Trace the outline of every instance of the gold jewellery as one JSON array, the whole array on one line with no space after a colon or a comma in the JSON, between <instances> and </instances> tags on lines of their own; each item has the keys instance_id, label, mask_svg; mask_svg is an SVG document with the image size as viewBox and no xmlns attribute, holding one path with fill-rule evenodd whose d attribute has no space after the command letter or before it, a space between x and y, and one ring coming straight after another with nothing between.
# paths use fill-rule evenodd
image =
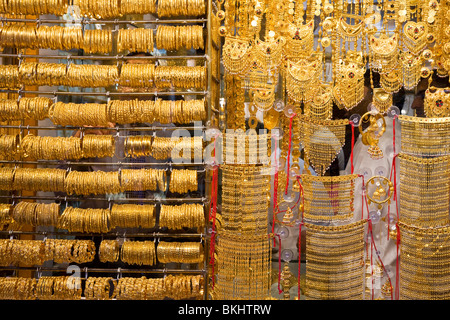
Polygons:
<instances>
[{"instance_id":1,"label":"gold jewellery","mask_svg":"<svg viewBox=\"0 0 450 320\"><path fill-rule=\"evenodd\" d=\"M180 205L161 205L161 208L159 216L159 227L163 228L167 227L168 229L175 230L179 230L185 228L194 228L198 230L202 230L205 225L205 220L204 209L201 204L184 204Z\"/></svg>"},{"instance_id":2,"label":"gold jewellery","mask_svg":"<svg viewBox=\"0 0 450 320\"><path fill-rule=\"evenodd\" d=\"M448 155L450 154L450 137L449 133L450 127L450 117L444 118L425 118L402 115L398 117L401 127L401 151L406 154L426 157Z\"/></svg>"},{"instance_id":3,"label":"gold jewellery","mask_svg":"<svg viewBox=\"0 0 450 320\"><path fill-rule=\"evenodd\" d=\"M369 146L367 151L372 159L379 159L383 157L383 153L378 144L379 140L384 133L386 129L386 123L383 114L379 113L367 112L361 117L358 128L360 133L362 137L362 143ZM364 132L363 123L366 123L369 122L369 125ZM380 119L382 121L381 126L379 123Z\"/></svg>"},{"instance_id":4,"label":"gold jewellery","mask_svg":"<svg viewBox=\"0 0 450 320\"><path fill-rule=\"evenodd\" d=\"M430 118L449 117L450 115L450 88L440 88L430 87L425 91L424 106L424 110L426 117Z\"/></svg>"},{"instance_id":5,"label":"gold jewellery","mask_svg":"<svg viewBox=\"0 0 450 320\"><path fill-rule=\"evenodd\" d=\"M111 209L110 218L111 228L119 227L122 228L135 228L139 227L144 228L152 228L155 226L156 218L155 214L154 205L127 204L114 204Z\"/></svg>"},{"instance_id":6,"label":"gold jewellery","mask_svg":"<svg viewBox=\"0 0 450 320\"><path fill-rule=\"evenodd\" d=\"M348 222L353 219L354 215L355 182L358 176L356 175L330 176L324 176L302 175L301 178L303 190L304 208L304 218L307 222L312 223Z\"/></svg>"},{"instance_id":7,"label":"gold jewellery","mask_svg":"<svg viewBox=\"0 0 450 320\"><path fill-rule=\"evenodd\" d=\"M299 127L301 140L304 147L305 155L305 167L309 163L319 175L324 175L338 154L345 142L345 126L349 124L348 120L322 120L312 119L304 115L300 115L300 125Z\"/></svg>"},{"instance_id":8,"label":"gold jewellery","mask_svg":"<svg viewBox=\"0 0 450 320\"><path fill-rule=\"evenodd\" d=\"M364 291L364 231L367 220L362 220L348 224L337 226L321 226L308 223L305 223L306 231L306 285L305 292L306 298L310 300L323 299L330 299L349 300L351 299L362 300Z\"/></svg>"},{"instance_id":9,"label":"gold jewellery","mask_svg":"<svg viewBox=\"0 0 450 320\"><path fill-rule=\"evenodd\" d=\"M160 241L157 246L157 255L159 263L169 263L173 262L178 263L199 263L203 261L203 256L204 256L202 243L198 242L172 242Z\"/></svg>"},{"instance_id":10,"label":"gold jewellery","mask_svg":"<svg viewBox=\"0 0 450 320\"><path fill-rule=\"evenodd\" d=\"M400 214L401 220L409 225L424 227L435 227L448 225L449 221L448 212L450 199L448 190L449 188L449 156L428 157L424 157L409 155L402 153L399 154L400 164Z\"/></svg>"}]
</instances>

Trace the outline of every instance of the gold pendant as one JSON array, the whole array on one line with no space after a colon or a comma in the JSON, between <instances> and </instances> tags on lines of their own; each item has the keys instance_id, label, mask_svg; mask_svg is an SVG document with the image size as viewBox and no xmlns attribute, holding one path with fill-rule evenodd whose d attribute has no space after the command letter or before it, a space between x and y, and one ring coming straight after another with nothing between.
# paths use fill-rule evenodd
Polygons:
<instances>
[{"instance_id":1,"label":"gold pendant","mask_svg":"<svg viewBox=\"0 0 450 320\"><path fill-rule=\"evenodd\" d=\"M392 94L384 91L384 89L380 88L374 88L373 91L373 98L372 103L373 105L379 113L383 114L392 106L393 102L393 98Z\"/></svg>"},{"instance_id":2,"label":"gold pendant","mask_svg":"<svg viewBox=\"0 0 450 320\"><path fill-rule=\"evenodd\" d=\"M228 73L235 75L245 75L251 66L253 58L253 47L251 42L247 39L228 36L229 37L225 37L225 41L223 47L223 63L224 67Z\"/></svg>"},{"instance_id":3,"label":"gold pendant","mask_svg":"<svg viewBox=\"0 0 450 320\"><path fill-rule=\"evenodd\" d=\"M403 38L403 43L412 54L417 55L426 48L427 42L428 27L424 22L420 22L408 21L404 26L403 33L404 37Z\"/></svg>"},{"instance_id":4,"label":"gold pendant","mask_svg":"<svg viewBox=\"0 0 450 320\"><path fill-rule=\"evenodd\" d=\"M360 122L358 128L362 138L362 143L369 146L368 152L372 159L379 159L383 157L383 152L378 146L379 139L384 133L386 129L386 123L384 117L381 113L377 113L367 112L361 117ZM362 123L369 122L369 125L365 131L363 131ZM379 125L378 120L382 120L381 126Z\"/></svg>"}]
</instances>

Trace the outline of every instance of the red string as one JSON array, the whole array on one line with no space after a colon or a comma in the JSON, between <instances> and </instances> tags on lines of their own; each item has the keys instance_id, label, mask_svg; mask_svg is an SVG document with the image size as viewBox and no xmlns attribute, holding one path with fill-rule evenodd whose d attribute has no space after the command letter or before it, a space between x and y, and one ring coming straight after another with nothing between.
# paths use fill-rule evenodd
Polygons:
<instances>
[{"instance_id":1,"label":"red string","mask_svg":"<svg viewBox=\"0 0 450 320\"><path fill-rule=\"evenodd\" d=\"M350 121L350 122L352 129L351 147L351 153L350 158L351 156L351 174L355 173L354 172L354 142L355 138L354 129L354 125L353 121Z\"/></svg>"},{"instance_id":2,"label":"red string","mask_svg":"<svg viewBox=\"0 0 450 320\"><path fill-rule=\"evenodd\" d=\"M211 202L209 216L209 221L212 222L212 228L210 248L210 263L212 270L212 287L214 290L215 283L215 279L214 275L215 267L214 268L215 263L214 254L215 250L216 222L218 187L218 176L219 166L215 162L216 160L215 156L216 148L216 139L218 135L214 139L214 145L213 154L214 166L212 175L211 190Z\"/></svg>"},{"instance_id":3,"label":"red string","mask_svg":"<svg viewBox=\"0 0 450 320\"><path fill-rule=\"evenodd\" d=\"M386 273L386 269L382 260L378 253L378 251L374 240L373 233L372 223L370 219L368 220L371 239L371 243L372 243L378 258L380 262L383 269L388 277L391 289L391 301L393 297L392 283L390 278L387 272Z\"/></svg>"},{"instance_id":4,"label":"red string","mask_svg":"<svg viewBox=\"0 0 450 320\"><path fill-rule=\"evenodd\" d=\"M374 285L373 268L373 251L374 243L373 238L372 236L371 244L370 248L371 252L370 260L371 264L370 266L371 270L371 279L372 283L371 290L371 298L373 301L374 295ZM372 224L370 220L369 221L369 234L373 234Z\"/></svg>"},{"instance_id":5,"label":"red string","mask_svg":"<svg viewBox=\"0 0 450 320\"><path fill-rule=\"evenodd\" d=\"M278 146L277 139L275 139L275 144L274 163L275 171L274 178L273 207L273 213L272 230L272 234L274 234L275 221L276 215L277 202L278 194L278 169L277 150ZM273 241L275 247L275 238Z\"/></svg>"},{"instance_id":6,"label":"red string","mask_svg":"<svg viewBox=\"0 0 450 320\"><path fill-rule=\"evenodd\" d=\"M301 222L299 226L299 232L298 239L299 237L298 244L298 249L299 247L298 254L298 298L300 301L300 295L301 289L300 291L301 275L301 251L302 253L301 246L301 232L303 224L303 222Z\"/></svg>"},{"instance_id":7,"label":"red string","mask_svg":"<svg viewBox=\"0 0 450 320\"><path fill-rule=\"evenodd\" d=\"M396 265L396 300L399 300L399 247L401 242L400 238L401 236L399 227L397 222L396 227L397 232L396 247L396 252L397 256Z\"/></svg>"},{"instance_id":8,"label":"red string","mask_svg":"<svg viewBox=\"0 0 450 320\"><path fill-rule=\"evenodd\" d=\"M365 188L365 182L364 175L359 175L357 176L362 178L362 184L361 201L361 220L363 219L364 211L364 199L366 191ZM368 216L369 218L369 213Z\"/></svg>"},{"instance_id":9,"label":"red string","mask_svg":"<svg viewBox=\"0 0 450 320\"><path fill-rule=\"evenodd\" d=\"M293 119L296 114L295 113L290 117L289 132L289 143L287 161L287 176L285 190L285 194L286 196L288 192L289 180L290 162L291 149L292 137L292 125Z\"/></svg>"},{"instance_id":10,"label":"red string","mask_svg":"<svg viewBox=\"0 0 450 320\"><path fill-rule=\"evenodd\" d=\"M278 289L280 295L283 291L281 288L281 251L279 251L278 256ZM279 242L279 247L281 250L281 238L279 234L275 234L276 237L277 235Z\"/></svg>"}]
</instances>

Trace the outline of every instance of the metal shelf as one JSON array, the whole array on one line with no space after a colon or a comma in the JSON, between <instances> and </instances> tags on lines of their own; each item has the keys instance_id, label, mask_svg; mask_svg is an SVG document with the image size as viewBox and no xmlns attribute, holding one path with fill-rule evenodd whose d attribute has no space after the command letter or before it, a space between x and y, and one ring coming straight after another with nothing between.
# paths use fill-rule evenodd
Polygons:
<instances>
[{"instance_id":1,"label":"metal shelf","mask_svg":"<svg viewBox=\"0 0 450 320\"><path fill-rule=\"evenodd\" d=\"M127 24L194 24L205 23L209 20L207 18L187 19L164 19L156 18L152 20L121 20L117 19L111 20L92 20L87 18L83 18L79 20L50 19L44 19L36 18L38 19L16 18L8 18L0 17L0 23L15 22L34 23L38 24L36 25L45 23L52 24L80 24L84 25L97 24L110 24L114 25Z\"/></svg>"},{"instance_id":2,"label":"metal shelf","mask_svg":"<svg viewBox=\"0 0 450 320\"><path fill-rule=\"evenodd\" d=\"M142 198L116 198L112 199L111 197L93 197L81 196L77 197L71 196L49 196L15 195L0 195L0 199L23 200L21 199L34 200L55 201L64 202L93 200L96 201L105 201L117 203L126 202L158 203L208 203L208 199L206 197L184 198L166 198L162 199Z\"/></svg>"},{"instance_id":3,"label":"metal shelf","mask_svg":"<svg viewBox=\"0 0 450 320\"><path fill-rule=\"evenodd\" d=\"M117 274L128 273L136 273L159 274L205 274L207 270L201 269L143 269L137 269L119 268L115 269L109 268L88 267L84 267L79 269L84 272L105 273L113 273ZM68 269L59 267L42 267L38 266L34 267L8 266L0 266L0 270L8 270L13 271L20 270L24 270L40 272L62 272L67 273Z\"/></svg>"},{"instance_id":4,"label":"metal shelf","mask_svg":"<svg viewBox=\"0 0 450 320\"><path fill-rule=\"evenodd\" d=\"M33 90L11 89L1 89L0 93L7 93L28 94L48 95L55 96L61 95L84 96L122 96L172 96L195 95L208 95L208 91L160 91L136 92L112 92L108 91L102 92L81 92L59 91L45 91Z\"/></svg>"},{"instance_id":5,"label":"metal shelf","mask_svg":"<svg viewBox=\"0 0 450 320\"><path fill-rule=\"evenodd\" d=\"M134 232L127 233L125 230L124 232L112 231L105 233L86 233L74 232L52 231L0 231L0 234L7 235L38 235L47 236L51 235L62 236L96 237L103 237L108 238L112 237L121 238L172 238L197 238L203 239L206 235L203 233L163 233L159 232L139 233Z\"/></svg>"}]
</instances>

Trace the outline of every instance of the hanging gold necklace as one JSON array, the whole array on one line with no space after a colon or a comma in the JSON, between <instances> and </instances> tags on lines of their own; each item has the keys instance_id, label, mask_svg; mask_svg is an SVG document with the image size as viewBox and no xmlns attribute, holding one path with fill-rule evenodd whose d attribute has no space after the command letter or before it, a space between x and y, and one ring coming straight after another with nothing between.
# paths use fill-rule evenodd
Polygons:
<instances>
[{"instance_id":1,"label":"hanging gold necklace","mask_svg":"<svg viewBox=\"0 0 450 320\"><path fill-rule=\"evenodd\" d=\"M397 67L398 61L399 50L398 49L398 36L395 32L390 36L383 32L377 35L374 34L369 37L369 47L371 51L371 67L373 71L378 71L380 74L385 73L389 73Z\"/></svg>"},{"instance_id":2,"label":"hanging gold necklace","mask_svg":"<svg viewBox=\"0 0 450 320\"><path fill-rule=\"evenodd\" d=\"M350 110L360 103L364 97L364 81L365 67L362 60L362 55L360 51L359 53L353 52L347 52L348 57L336 65L336 76L333 89L333 97L336 104L340 109Z\"/></svg>"},{"instance_id":3,"label":"hanging gold necklace","mask_svg":"<svg viewBox=\"0 0 450 320\"><path fill-rule=\"evenodd\" d=\"M222 57L224 67L228 73L235 75L245 75L251 66L253 61L253 46L251 40L239 37L226 36L223 46Z\"/></svg>"},{"instance_id":4,"label":"hanging gold necklace","mask_svg":"<svg viewBox=\"0 0 450 320\"><path fill-rule=\"evenodd\" d=\"M300 138L304 147L305 167L307 168L308 164L313 167L317 174L324 175L340 151L345 142L345 127L349 124L348 120L322 120L312 119L304 115L299 115L300 124L299 122Z\"/></svg>"},{"instance_id":5,"label":"hanging gold necklace","mask_svg":"<svg viewBox=\"0 0 450 320\"><path fill-rule=\"evenodd\" d=\"M286 69L285 73L286 79L286 90L289 98L297 102L307 102L311 101L319 89L322 71L322 54L316 54L308 58L292 59L288 59L286 63Z\"/></svg>"},{"instance_id":6,"label":"hanging gold necklace","mask_svg":"<svg viewBox=\"0 0 450 320\"><path fill-rule=\"evenodd\" d=\"M422 22L407 21L403 28L403 43L405 46L412 54L417 55L426 48L427 44L428 28L427 23Z\"/></svg>"},{"instance_id":7,"label":"hanging gold necklace","mask_svg":"<svg viewBox=\"0 0 450 320\"><path fill-rule=\"evenodd\" d=\"M347 222L353 219L354 215L354 206L355 184L358 175L354 174L355 175L325 176L301 175L301 183L303 188L304 200L304 218L307 222L314 223L324 223Z\"/></svg>"}]
</instances>

